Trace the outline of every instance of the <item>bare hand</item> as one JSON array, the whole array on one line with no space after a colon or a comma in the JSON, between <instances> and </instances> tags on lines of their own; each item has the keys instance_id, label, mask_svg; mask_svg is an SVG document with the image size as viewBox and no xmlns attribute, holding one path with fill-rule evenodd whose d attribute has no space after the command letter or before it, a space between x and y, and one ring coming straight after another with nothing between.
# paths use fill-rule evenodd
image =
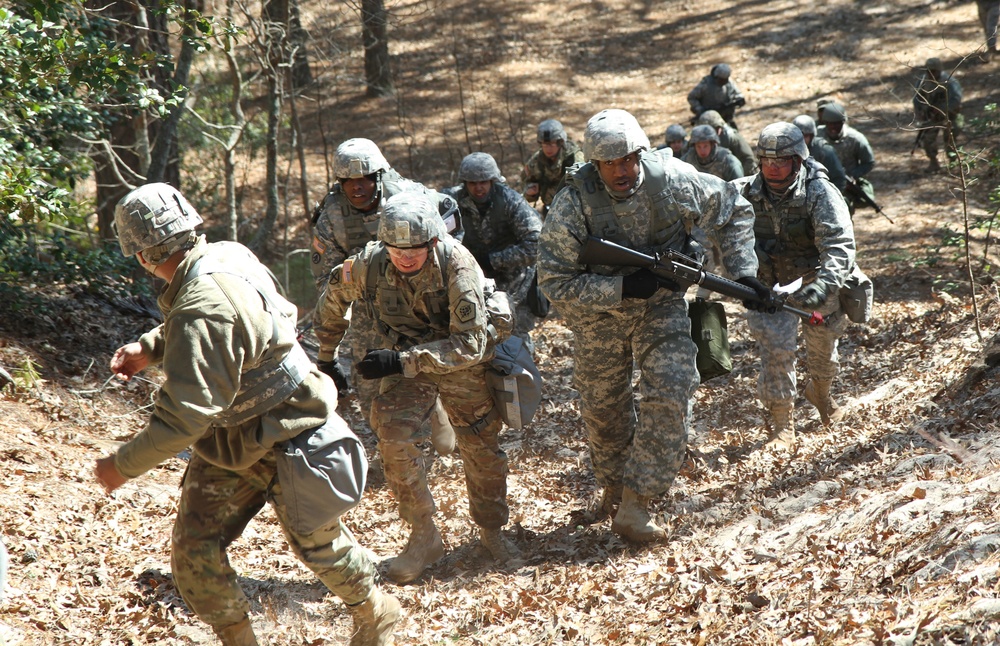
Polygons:
<instances>
[{"instance_id":1,"label":"bare hand","mask_svg":"<svg viewBox=\"0 0 1000 646\"><path fill-rule=\"evenodd\" d=\"M94 472L98 481L104 488L107 493L111 493L125 483L127 480L117 469L114 463L114 456L107 456L96 461Z\"/></svg>"},{"instance_id":2,"label":"bare hand","mask_svg":"<svg viewBox=\"0 0 1000 646\"><path fill-rule=\"evenodd\" d=\"M121 380L126 381L144 369L150 364L150 360L143 348L138 342L133 342L119 348L115 353L110 362L110 368L115 375Z\"/></svg>"}]
</instances>

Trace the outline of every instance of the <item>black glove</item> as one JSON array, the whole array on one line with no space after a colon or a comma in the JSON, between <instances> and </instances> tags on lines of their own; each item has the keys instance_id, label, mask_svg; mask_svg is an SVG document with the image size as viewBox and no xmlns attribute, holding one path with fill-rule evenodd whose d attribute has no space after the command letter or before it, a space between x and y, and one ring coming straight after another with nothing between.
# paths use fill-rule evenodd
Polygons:
<instances>
[{"instance_id":1,"label":"black glove","mask_svg":"<svg viewBox=\"0 0 1000 646\"><path fill-rule=\"evenodd\" d=\"M790 299L804 309L811 309L821 306L826 300L827 294L826 285L817 281L808 284L798 290L791 295Z\"/></svg>"},{"instance_id":2,"label":"black glove","mask_svg":"<svg viewBox=\"0 0 1000 646\"><path fill-rule=\"evenodd\" d=\"M332 378L339 393L347 393L350 389L350 383L336 359L330 361L317 361L316 364L320 371Z\"/></svg>"},{"instance_id":3,"label":"black glove","mask_svg":"<svg viewBox=\"0 0 1000 646\"><path fill-rule=\"evenodd\" d=\"M376 379L388 376L403 373L403 368L400 353L396 351L383 349L375 350L370 349L362 360L356 364L355 368L362 377L366 379Z\"/></svg>"},{"instance_id":4,"label":"black glove","mask_svg":"<svg viewBox=\"0 0 1000 646\"><path fill-rule=\"evenodd\" d=\"M650 299L660 287L659 279L648 268L644 267L634 273L624 276L622 286L622 298Z\"/></svg>"},{"instance_id":5,"label":"black glove","mask_svg":"<svg viewBox=\"0 0 1000 646\"><path fill-rule=\"evenodd\" d=\"M758 298L745 300L743 302L744 307L750 310L775 314L778 308L778 304L773 297L771 290L758 279L754 276L746 276L735 281L754 290Z\"/></svg>"}]
</instances>

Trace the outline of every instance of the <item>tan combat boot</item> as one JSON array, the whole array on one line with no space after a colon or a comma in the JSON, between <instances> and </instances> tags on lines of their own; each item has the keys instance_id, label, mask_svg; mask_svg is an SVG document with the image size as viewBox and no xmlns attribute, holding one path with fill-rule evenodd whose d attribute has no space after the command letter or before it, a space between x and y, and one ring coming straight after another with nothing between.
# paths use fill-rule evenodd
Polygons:
<instances>
[{"instance_id":1,"label":"tan combat boot","mask_svg":"<svg viewBox=\"0 0 1000 646\"><path fill-rule=\"evenodd\" d=\"M810 380L806 385L803 392L804 397L817 408L824 426L829 426L833 423L840 421L843 417L845 412L831 396L830 391L832 382L829 380Z\"/></svg>"},{"instance_id":2,"label":"tan combat boot","mask_svg":"<svg viewBox=\"0 0 1000 646\"><path fill-rule=\"evenodd\" d=\"M456 439L455 432L448 416L442 406L440 399L438 397L430 412L429 421L431 432L431 439L433 447L438 454L443 456L452 454L456 447Z\"/></svg>"},{"instance_id":3,"label":"tan combat boot","mask_svg":"<svg viewBox=\"0 0 1000 646\"><path fill-rule=\"evenodd\" d=\"M500 563L505 563L519 558L520 554L519 550L510 540L505 537L500 529L489 529L480 527L480 541L489 551L495 560Z\"/></svg>"},{"instance_id":4,"label":"tan combat boot","mask_svg":"<svg viewBox=\"0 0 1000 646\"><path fill-rule=\"evenodd\" d=\"M366 600L360 604L348 607L354 618L354 633L350 642L350 646L387 646L393 643L393 629L401 614L401 608L397 599L392 595L382 592L378 587L374 587Z\"/></svg>"},{"instance_id":5,"label":"tan combat boot","mask_svg":"<svg viewBox=\"0 0 1000 646\"><path fill-rule=\"evenodd\" d=\"M631 541L639 543L650 543L666 540L666 531L654 523L648 511L649 497L641 496L630 488L624 487L622 493L622 499L620 507L614 517L611 528L616 533Z\"/></svg>"},{"instance_id":6,"label":"tan combat boot","mask_svg":"<svg viewBox=\"0 0 1000 646\"><path fill-rule=\"evenodd\" d=\"M604 487L599 496L595 494L590 501L586 510L583 514L581 520L589 524L593 524L601 521L606 518L614 516L619 505L621 504L623 488L621 483Z\"/></svg>"},{"instance_id":7,"label":"tan combat boot","mask_svg":"<svg viewBox=\"0 0 1000 646\"><path fill-rule=\"evenodd\" d=\"M794 425L794 407L792 403L773 404L769 409L770 417L770 429L766 446L774 448L785 449L792 452L796 445L796 439Z\"/></svg>"},{"instance_id":8,"label":"tan combat boot","mask_svg":"<svg viewBox=\"0 0 1000 646\"><path fill-rule=\"evenodd\" d=\"M407 545L403 552L393 559L387 571L387 578L398 584L406 584L420 576L424 569L444 556L443 540L431 517L427 516L418 519L413 525Z\"/></svg>"},{"instance_id":9,"label":"tan combat boot","mask_svg":"<svg viewBox=\"0 0 1000 646\"><path fill-rule=\"evenodd\" d=\"M259 646L248 618L244 618L242 621L222 628L212 628L219 638L223 646Z\"/></svg>"}]
</instances>

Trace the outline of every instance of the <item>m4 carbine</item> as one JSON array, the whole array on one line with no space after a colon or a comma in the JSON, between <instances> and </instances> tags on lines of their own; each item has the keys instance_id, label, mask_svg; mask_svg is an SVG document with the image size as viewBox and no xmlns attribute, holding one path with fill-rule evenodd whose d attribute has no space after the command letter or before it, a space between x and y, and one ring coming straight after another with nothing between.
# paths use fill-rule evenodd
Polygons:
<instances>
[{"instance_id":1,"label":"m4 carbine","mask_svg":"<svg viewBox=\"0 0 1000 646\"><path fill-rule=\"evenodd\" d=\"M673 281L686 288L692 285L697 285L710 291L743 301L753 301L760 300L757 292L749 287L703 270L700 262L679 252L669 249L651 256L594 236L590 236L584 246L578 259L579 264L592 265L646 267L654 274L664 279ZM819 312L807 312L785 303L783 297L772 293L770 300L777 309L795 314L811 325L822 325L825 321Z\"/></svg>"}]
</instances>

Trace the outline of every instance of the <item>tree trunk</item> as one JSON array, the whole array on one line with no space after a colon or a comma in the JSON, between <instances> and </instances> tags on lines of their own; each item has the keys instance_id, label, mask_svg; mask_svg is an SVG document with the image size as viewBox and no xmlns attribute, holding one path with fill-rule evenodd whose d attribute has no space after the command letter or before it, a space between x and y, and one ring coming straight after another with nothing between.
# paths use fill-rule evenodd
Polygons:
<instances>
[{"instance_id":1,"label":"tree trunk","mask_svg":"<svg viewBox=\"0 0 1000 646\"><path fill-rule=\"evenodd\" d=\"M361 4L362 18L362 33L365 57L365 77L368 96L384 96L389 95L394 91L390 66L387 31L387 14L383 0L362 0Z\"/></svg>"},{"instance_id":2,"label":"tree trunk","mask_svg":"<svg viewBox=\"0 0 1000 646\"><path fill-rule=\"evenodd\" d=\"M299 5L297 0L267 0L263 8L263 15L265 22L275 23L281 26L284 33L279 50L283 59L287 59L290 53L291 59L291 73L290 78L293 90L299 89L309 86L312 82L311 70L309 65L307 48L308 34L301 25Z\"/></svg>"},{"instance_id":3,"label":"tree trunk","mask_svg":"<svg viewBox=\"0 0 1000 646\"><path fill-rule=\"evenodd\" d=\"M281 97L282 79L279 67L272 67L268 72L268 128L266 142L266 177L265 182L266 208L264 220L248 245L258 255L263 252L274 228L279 210L278 175L278 164L279 130L281 110Z\"/></svg>"}]
</instances>

